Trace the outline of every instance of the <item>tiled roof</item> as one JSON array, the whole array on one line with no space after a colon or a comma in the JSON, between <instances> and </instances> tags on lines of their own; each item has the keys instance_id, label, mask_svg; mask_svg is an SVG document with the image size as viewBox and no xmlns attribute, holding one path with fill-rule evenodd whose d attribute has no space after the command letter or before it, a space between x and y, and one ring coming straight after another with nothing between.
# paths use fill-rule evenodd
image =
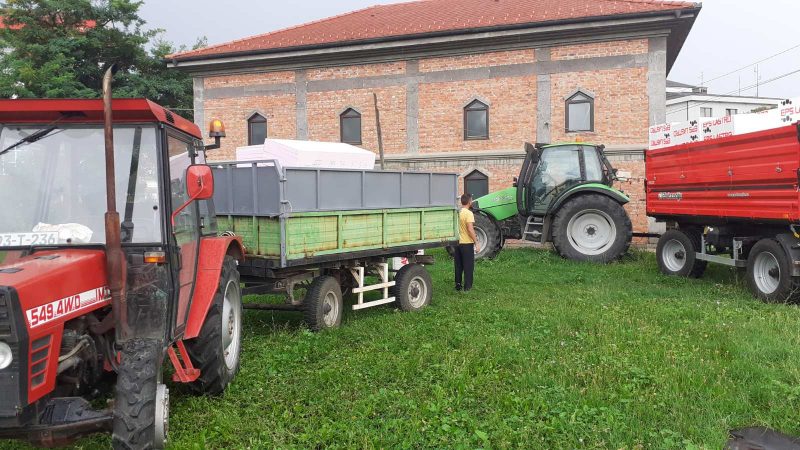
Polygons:
<instances>
[{"instance_id":1,"label":"tiled roof","mask_svg":"<svg viewBox=\"0 0 800 450\"><path fill-rule=\"evenodd\" d=\"M622 15L671 11L698 7L696 3L680 1L636 0L421 0L412 2L375 6L312 22L268 33L172 55L175 59L209 57L242 52L275 51L294 48L330 44L354 43L360 41L422 35L432 33L521 25Z\"/></svg>"}]
</instances>

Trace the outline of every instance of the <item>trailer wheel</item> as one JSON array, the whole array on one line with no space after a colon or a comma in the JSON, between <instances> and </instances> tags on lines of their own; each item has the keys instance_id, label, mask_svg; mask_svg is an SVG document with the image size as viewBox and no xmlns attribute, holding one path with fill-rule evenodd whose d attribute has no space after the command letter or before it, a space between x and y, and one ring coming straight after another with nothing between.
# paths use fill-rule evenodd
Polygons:
<instances>
[{"instance_id":1,"label":"trailer wheel","mask_svg":"<svg viewBox=\"0 0 800 450\"><path fill-rule=\"evenodd\" d=\"M664 275L697 278L702 277L707 265L707 261L696 260L696 254L701 244L699 233L692 230L683 231L679 230L669 230L660 237L657 246L656 255L659 268Z\"/></svg>"},{"instance_id":2,"label":"trailer wheel","mask_svg":"<svg viewBox=\"0 0 800 450\"><path fill-rule=\"evenodd\" d=\"M749 288L755 297L768 302L786 302L796 300L800 289L800 283L792 274L790 261L780 244L773 239L762 239L755 244L749 254L747 265L747 280Z\"/></svg>"},{"instance_id":3,"label":"trailer wheel","mask_svg":"<svg viewBox=\"0 0 800 450\"><path fill-rule=\"evenodd\" d=\"M242 305L240 279L235 258L226 255L223 263L219 281L219 286L198 337L185 342L187 351L194 366L201 370L200 378L189 385L195 392L210 395L220 395L239 371L242 333Z\"/></svg>"},{"instance_id":4,"label":"trailer wheel","mask_svg":"<svg viewBox=\"0 0 800 450\"><path fill-rule=\"evenodd\" d=\"M606 195L589 194L578 196L569 200L558 211L553 222L552 240L557 252L566 259L606 263L617 259L627 252L632 238L632 226L629 218L621 204Z\"/></svg>"},{"instance_id":5,"label":"trailer wheel","mask_svg":"<svg viewBox=\"0 0 800 450\"><path fill-rule=\"evenodd\" d=\"M424 266L417 264L409 264L400 269L395 276L394 294L400 309L407 312L420 310L430 304L432 293L432 281L429 273Z\"/></svg>"},{"instance_id":6,"label":"trailer wheel","mask_svg":"<svg viewBox=\"0 0 800 450\"><path fill-rule=\"evenodd\" d=\"M307 291L303 302L304 312L304 319L309 328L314 331L320 331L327 328L333 328L338 327L341 323L343 307L343 299L340 285L335 277L327 276L319 276L313 280L311 285Z\"/></svg>"},{"instance_id":7,"label":"trailer wheel","mask_svg":"<svg viewBox=\"0 0 800 450\"><path fill-rule=\"evenodd\" d=\"M494 259L502 249L502 240L501 231L497 224L488 217L480 213L474 215L475 219L474 228L477 240L481 250L475 255L475 259Z\"/></svg>"},{"instance_id":8,"label":"trailer wheel","mask_svg":"<svg viewBox=\"0 0 800 450\"><path fill-rule=\"evenodd\" d=\"M118 450L133 450L160 449L165 446L168 429L169 392L165 385L159 383L163 353L159 341L150 339L134 339L123 344L120 354L121 360L119 365L115 392L113 422L112 447Z\"/></svg>"}]
</instances>

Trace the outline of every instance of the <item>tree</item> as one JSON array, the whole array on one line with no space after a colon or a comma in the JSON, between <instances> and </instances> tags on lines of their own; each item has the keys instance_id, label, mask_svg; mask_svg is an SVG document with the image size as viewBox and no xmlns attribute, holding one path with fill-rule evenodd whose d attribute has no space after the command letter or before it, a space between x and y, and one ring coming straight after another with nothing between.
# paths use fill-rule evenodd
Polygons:
<instances>
[{"instance_id":1,"label":"tree","mask_svg":"<svg viewBox=\"0 0 800 450\"><path fill-rule=\"evenodd\" d=\"M163 61L165 55L183 50L160 38L163 29L145 29L145 21L138 15L142 1L130 0L6 0L0 8L3 24L0 34L0 45L6 48L6 52L0 55L0 98L95 98L100 96L104 70L114 62L119 69L114 81L115 97L146 97L166 107L190 111L192 104L191 78L180 71L168 69ZM197 46L205 45L205 40L198 40Z\"/></svg>"}]
</instances>

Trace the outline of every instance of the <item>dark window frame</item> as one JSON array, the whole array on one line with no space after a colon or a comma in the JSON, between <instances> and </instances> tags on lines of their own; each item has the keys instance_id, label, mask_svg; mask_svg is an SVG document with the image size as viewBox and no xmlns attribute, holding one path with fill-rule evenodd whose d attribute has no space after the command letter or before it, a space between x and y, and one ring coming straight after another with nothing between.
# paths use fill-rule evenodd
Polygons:
<instances>
[{"instance_id":1,"label":"dark window frame","mask_svg":"<svg viewBox=\"0 0 800 450\"><path fill-rule=\"evenodd\" d=\"M340 142L349 144L354 145L361 145L363 142L363 129L362 114L358 111L353 108L348 108L340 114ZM358 120L358 141L354 140L350 141L345 140L344 131L344 120Z\"/></svg>"},{"instance_id":2,"label":"dark window frame","mask_svg":"<svg viewBox=\"0 0 800 450\"><path fill-rule=\"evenodd\" d=\"M247 119L248 133L248 145L260 145L264 143L253 143L253 128L255 125L259 125L263 124L264 128L264 135L266 140L268 137L268 122L266 117L259 113L254 113Z\"/></svg>"},{"instance_id":3,"label":"dark window frame","mask_svg":"<svg viewBox=\"0 0 800 450\"><path fill-rule=\"evenodd\" d=\"M595 97L583 91L579 90L565 100L565 129L567 133L591 133L595 132ZM570 105L589 104L590 111L589 118L589 130L581 130L571 129L570 122ZM584 99L576 99L577 96L584 97Z\"/></svg>"},{"instance_id":4,"label":"dark window frame","mask_svg":"<svg viewBox=\"0 0 800 450\"><path fill-rule=\"evenodd\" d=\"M489 187L489 176L477 169L475 169L464 176L464 192L468 194L473 194L468 191L467 187L470 181L480 181L485 182L486 192L485 196L487 194L490 192ZM473 195L475 199L481 196Z\"/></svg>"},{"instance_id":5,"label":"dark window frame","mask_svg":"<svg viewBox=\"0 0 800 450\"><path fill-rule=\"evenodd\" d=\"M474 99L464 107L463 114L463 120L464 140L488 140L490 135L489 126L489 113L490 115L489 105L477 99ZM485 132L483 135L475 136L470 136L468 132L468 114L471 112L476 112L478 111L485 111Z\"/></svg>"}]
</instances>

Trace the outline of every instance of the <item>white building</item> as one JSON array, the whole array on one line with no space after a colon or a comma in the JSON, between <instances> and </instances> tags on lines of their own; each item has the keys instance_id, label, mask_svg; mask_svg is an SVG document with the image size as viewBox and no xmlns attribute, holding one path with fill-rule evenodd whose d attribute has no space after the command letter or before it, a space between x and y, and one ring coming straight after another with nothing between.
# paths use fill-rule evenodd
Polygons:
<instances>
[{"instance_id":1,"label":"white building","mask_svg":"<svg viewBox=\"0 0 800 450\"><path fill-rule=\"evenodd\" d=\"M749 113L756 109L763 108L773 108L779 105L782 99L758 97L726 95L708 94L708 88L675 82L667 80L666 122L676 122L694 120L707 117L718 117L730 115Z\"/></svg>"}]
</instances>

